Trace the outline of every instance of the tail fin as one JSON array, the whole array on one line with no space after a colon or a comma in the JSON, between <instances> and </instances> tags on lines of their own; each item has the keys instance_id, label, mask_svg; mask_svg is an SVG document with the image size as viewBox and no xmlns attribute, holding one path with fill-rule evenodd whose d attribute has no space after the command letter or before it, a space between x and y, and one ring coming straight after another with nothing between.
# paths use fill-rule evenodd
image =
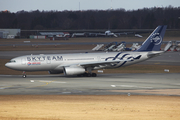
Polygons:
<instances>
[{"instance_id":1,"label":"tail fin","mask_svg":"<svg viewBox=\"0 0 180 120\"><path fill-rule=\"evenodd\" d=\"M136 51L159 51L161 46L161 44L163 40L164 36L167 26L166 25L164 26L158 26L151 34L143 43L142 46Z\"/></svg>"}]
</instances>

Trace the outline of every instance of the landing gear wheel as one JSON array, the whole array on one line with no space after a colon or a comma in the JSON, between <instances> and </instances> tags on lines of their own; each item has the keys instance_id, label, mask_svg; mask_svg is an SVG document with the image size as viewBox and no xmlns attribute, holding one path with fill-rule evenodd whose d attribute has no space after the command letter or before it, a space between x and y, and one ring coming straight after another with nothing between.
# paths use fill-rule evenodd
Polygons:
<instances>
[{"instance_id":1,"label":"landing gear wheel","mask_svg":"<svg viewBox=\"0 0 180 120\"><path fill-rule=\"evenodd\" d=\"M26 78L26 75L21 76L24 78Z\"/></svg>"},{"instance_id":2,"label":"landing gear wheel","mask_svg":"<svg viewBox=\"0 0 180 120\"><path fill-rule=\"evenodd\" d=\"M84 77L88 77L88 73L84 73L83 75Z\"/></svg>"},{"instance_id":3,"label":"landing gear wheel","mask_svg":"<svg viewBox=\"0 0 180 120\"><path fill-rule=\"evenodd\" d=\"M98 75L95 73L86 73L77 75L79 77L96 77Z\"/></svg>"},{"instance_id":4,"label":"landing gear wheel","mask_svg":"<svg viewBox=\"0 0 180 120\"><path fill-rule=\"evenodd\" d=\"M89 73L88 72L87 77L91 77L92 75L93 74Z\"/></svg>"},{"instance_id":5,"label":"landing gear wheel","mask_svg":"<svg viewBox=\"0 0 180 120\"><path fill-rule=\"evenodd\" d=\"M92 77L96 77L98 75L96 73L92 73L91 75Z\"/></svg>"}]
</instances>

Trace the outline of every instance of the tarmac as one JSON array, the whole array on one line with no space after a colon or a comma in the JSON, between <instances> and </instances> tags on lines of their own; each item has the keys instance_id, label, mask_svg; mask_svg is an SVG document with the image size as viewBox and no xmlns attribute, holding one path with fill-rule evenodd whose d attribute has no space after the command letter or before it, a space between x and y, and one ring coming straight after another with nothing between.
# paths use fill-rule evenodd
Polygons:
<instances>
[{"instance_id":1,"label":"tarmac","mask_svg":"<svg viewBox=\"0 0 180 120\"><path fill-rule=\"evenodd\" d=\"M123 94L132 95L171 95L180 96L180 74L174 73L170 73L152 74L148 73L150 74L100 74L99 73L97 77L79 77L69 76L69 77L62 75L28 75L28 77L27 78L23 78L19 75L0 75L0 95L125 95Z\"/></svg>"}]
</instances>

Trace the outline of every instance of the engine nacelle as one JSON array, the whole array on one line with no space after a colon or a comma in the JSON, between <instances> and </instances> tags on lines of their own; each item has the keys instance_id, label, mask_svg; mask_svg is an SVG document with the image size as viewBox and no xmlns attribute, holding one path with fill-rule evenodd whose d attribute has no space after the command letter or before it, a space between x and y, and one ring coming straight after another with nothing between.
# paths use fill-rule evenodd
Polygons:
<instances>
[{"instance_id":1,"label":"engine nacelle","mask_svg":"<svg viewBox=\"0 0 180 120\"><path fill-rule=\"evenodd\" d=\"M57 71L52 70L48 71L49 73L50 74L59 74L64 72L62 71Z\"/></svg>"},{"instance_id":2,"label":"engine nacelle","mask_svg":"<svg viewBox=\"0 0 180 120\"><path fill-rule=\"evenodd\" d=\"M64 74L67 75L76 75L85 73L85 69L81 67L64 67Z\"/></svg>"}]
</instances>

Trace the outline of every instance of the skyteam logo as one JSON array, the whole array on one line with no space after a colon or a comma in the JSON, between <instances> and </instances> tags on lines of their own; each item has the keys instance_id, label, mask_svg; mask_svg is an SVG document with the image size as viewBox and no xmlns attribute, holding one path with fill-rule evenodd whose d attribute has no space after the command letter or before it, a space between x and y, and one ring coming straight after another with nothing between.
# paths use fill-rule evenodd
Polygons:
<instances>
[{"instance_id":1,"label":"skyteam logo","mask_svg":"<svg viewBox=\"0 0 180 120\"><path fill-rule=\"evenodd\" d=\"M152 34L152 35L150 39L151 39L151 42L154 42L155 45L159 45L162 41L162 37L158 34L160 33L156 33Z\"/></svg>"},{"instance_id":2,"label":"skyteam logo","mask_svg":"<svg viewBox=\"0 0 180 120\"><path fill-rule=\"evenodd\" d=\"M120 67L123 66L127 61L132 61L137 59L140 59L141 58L141 55L139 55L135 57L132 56L132 55L125 53L124 54L120 52L120 53L116 54L116 56L115 57L109 57L104 60L107 61L110 59L110 60L116 60L116 59L123 60L123 59L127 59L121 63L121 61L118 62L116 63L114 63L110 65L114 67ZM126 61L126 60L128 60Z\"/></svg>"}]
</instances>

